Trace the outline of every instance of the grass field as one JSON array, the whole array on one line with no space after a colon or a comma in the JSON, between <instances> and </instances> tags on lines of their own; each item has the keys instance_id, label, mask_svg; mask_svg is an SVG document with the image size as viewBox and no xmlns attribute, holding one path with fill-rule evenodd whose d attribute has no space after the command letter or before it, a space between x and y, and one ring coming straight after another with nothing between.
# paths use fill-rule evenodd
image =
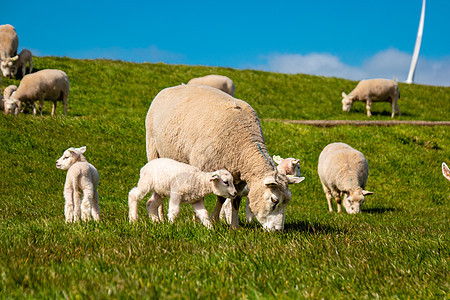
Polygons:
<instances>
[{"instance_id":1,"label":"grass field","mask_svg":"<svg viewBox=\"0 0 450 300\"><path fill-rule=\"evenodd\" d=\"M229 299L368 298L449 298L450 217L450 183L441 174L440 166L443 161L450 162L450 129L444 126L426 127L403 125L388 127L362 127L346 126L323 128L277 122L283 119L337 119L366 120L364 103L357 103L349 114L341 110L341 91L349 92L357 83L341 79L195 66L131 63L103 60L79 60L51 57L34 57L36 69L56 68L66 71L71 82L67 117L62 115L62 104L57 109L57 117L50 117L51 103L45 102L43 116L20 115L16 117L0 115L0 298L213 298ZM146 163L144 119L152 99L163 88L186 82L191 78L212 73L229 76L236 84L236 97L247 101L259 114L269 153L300 158L303 182L291 188L293 196L286 213L285 231L281 233L266 233L256 221L246 225L244 208L240 210L241 229L232 232L225 223L219 223L210 231L192 220L192 208L183 204L180 216L174 224L153 224L146 215L145 204L140 202L138 222L129 225L127 195L139 178L139 169ZM317 160L321 151L329 142L345 142L363 152L369 161L370 173L367 189L376 193L368 197L360 215L329 213L317 173ZM55 162L69 146L87 146L86 158L99 169L101 222L65 224L63 189L66 173L55 168ZM399 106L404 116L395 119L439 121L447 120L450 109L450 88L400 84ZM373 120L390 120L390 104L373 103ZM18 80L2 78L2 89L11 84L19 84ZM207 209L212 212L215 198L209 195L206 200Z\"/></svg>"}]
</instances>

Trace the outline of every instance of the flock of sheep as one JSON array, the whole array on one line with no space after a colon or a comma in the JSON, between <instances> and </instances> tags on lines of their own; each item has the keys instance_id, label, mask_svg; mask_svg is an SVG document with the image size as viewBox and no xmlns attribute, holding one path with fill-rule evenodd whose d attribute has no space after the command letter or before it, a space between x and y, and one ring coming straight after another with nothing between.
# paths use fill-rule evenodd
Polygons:
<instances>
[{"instance_id":1,"label":"flock of sheep","mask_svg":"<svg viewBox=\"0 0 450 300\"><path fill-rule=\"evenodd\" d=\"M292 158L271 157L267 150L257 114L249 104L234 97L235 85L230 78L217 74L192 79L186 84L164 89L152 101L145 120L147 163L141 170L137 187L132 188L128 195L129 221L135 221L138 217L138 202L149 193L153 192L146 205L149 216L155 222L164 220L163 199L169 196L168 218L172 223L180 212L180 203L189 203L193 206L196 216L204 226L211 229L213 221L223 218L234 228L238 228L238 211L242 197L247 197L246 217L248 221L256 218L266 230L283 230L286 207L291 199L289 185L299 183L304 180L300 172L299 160ZM63 101L65 114L70 83L66 74L60 70L42 70L25 76L26 62L30 62L30 74L32 69L31 53L25 49L17 56L18 37L12 25L0 25L1 69L4 76L16 75L18 68L22 68L23 79L18 87L12 86L5 87L2 101L4 112L18 115L23 105L30 106L35 114L36 110L34 102L39 101L41 114L44 99L53 101L52 115L54 115L57 101ZM374 194L365 190L369 173L368 162L362 153L343 143L331 143L319 155L318 172L328 204L329 210L333 212L332 197L336 200L339 213L343 205L348 214L359 213L367 195ZM70 147L57 161L56 167L67 171L64 193L66 222L86 221L92 218L97 221L100 217L97 188L99 181L99 175L95 167L87 161L83 154L87 147L75 148ZM370 110L372 102L385 101L392 103L392 118L399 110L397 101L400 96L397 82L383 79L362 80L349 95L342 94L343 111L349 111L353 101L366 101L367 117L371 115ZM206 211L203 198L210 193L217 195L216 205L211 215Z\"/></svg>"}]
</instances>

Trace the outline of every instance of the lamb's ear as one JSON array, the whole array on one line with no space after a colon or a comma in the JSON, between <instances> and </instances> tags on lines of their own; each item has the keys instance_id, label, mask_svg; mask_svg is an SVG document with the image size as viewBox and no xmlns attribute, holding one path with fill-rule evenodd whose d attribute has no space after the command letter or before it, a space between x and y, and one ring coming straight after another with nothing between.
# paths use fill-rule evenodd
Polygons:
<instances>
[{"instance_id":1,"label":"lamb's ear","mask_svg":"<svg viewBox=\"0 0 450 300\"><path fill-rule=\"evenodd\" d=\"M266 187L276 187L278 184L273 176L269 176L264 179L264 183Z\"/></svg>"},{"instance_id":2,"label":"lamb's ear","mask_svg":"<svg viewBox=\"0 0 450 300\"><path fill-rule=\"evenodd\" d=\"M347 97L347 94L344 92L342 92L342 97L345 98Z\"/></svg>"},{"instance_id":3,"label":"lamb's ear","mask_svg":"<svg viewBox=\"0 0 450 300\"><path fill-rule=\"evenodd\" d=\"M288 184L296 184L301 182L306 178L304 177L299 177L291 175L289 175L287 176L288 182Z\"/></svg>"},{"instance_id":4,"label":"lamb's ear","mask_svg":"<svg viewBox=\"0 0 450 300\"><path fill-rule=\"evenodd\" d=\"M212 181L216 181L220 178L219 177L217 173L213 173L210 178L211 183Z\"/></svg>"},{"instance_id":5,"label":"lamb's ear","mask_svg":"<svg viewBox=\"0 0 450 300\"><path fill-rule=\"evenodd\" d=\"M274 155L273 158L274 161L278 164L280 164L283 159L284 158L282 158L279 156Z\"/></svg>"},{"instance_id":6,"label":"lamb's ear","mask_svg":"<svg viewBox=\"0 0 450 300\"><path fill-rule=\"evenodd\" d=\"M450 170L446 163L444 161L442 164L442 172L445 178L448 178L446 179L450 180Z\"/></svg>"},{"instance_id":7,"label":"lamb's ear","mask_svg":"<svg viewBox=\"0 0 450 300\"><path fill-rule=\"evenodd\" d=\"M370 195L374 194L374 192L370 192L370 191L363 190L363 192L362 192L364 196Z\"/></svg>"},{"instance_id":8,"label":"lamb's ear","mask_svg":"<svg viewBox=\"0 0 450 300\"><path fill-rule=\"evenodd\" d=\"M83 146L79 148L78 149L82 155L86 150L86 146Z\"/></svg>"},{"instance_id":9,"label":"lamb's ear","mask_svg":"<svg viewBox=\"0 0 450 300\"><path fill-rule=\"evenodd\" d=\"M291 161L292 165L295 165L299 163L299 159L295 159Z\"/></svg>"}]
</instances>

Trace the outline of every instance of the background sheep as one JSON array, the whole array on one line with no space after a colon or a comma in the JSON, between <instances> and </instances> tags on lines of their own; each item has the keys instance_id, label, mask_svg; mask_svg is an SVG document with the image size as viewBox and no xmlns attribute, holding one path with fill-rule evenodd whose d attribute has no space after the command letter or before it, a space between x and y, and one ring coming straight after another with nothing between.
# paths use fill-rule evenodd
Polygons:
<instances>
[{"instance_id":1,"label":"background sheep","mask_svg":"<svg viewBox=\"0 0 450 300\"><path fill-rule=\"evenodd\" d=\"M0 25L0 59L1 61L0 66L3 76L7 77L11 77L12 73L11 72L11 67L14 65L18 58L17 54L17 50L19 42L17 34L14 27L8 24L4 25Z\"/></svg>"},{"instance_id":2,"label":"background sheep","mask_svg":"<svg viewBox=\"0 0 450 300\"><path fill-rule=\"evenodd\" d=\"M203 85L193 85L189 84L164 89L155 98L151 104L146 119L146 148L148 161L160 157L169 158L198 167L203 171L210 171L218 169L227 169L233 176L235 185L239 195L247 183L250 190L248 198L249 208L266 230L282 230L284 226L285 209L292 195L287 184L298 183L299 178L289 178L285 175L277 172L275 164L267 151L259 120L254 110L246 102L236 99L225 93L214 88ZM232 228L238 228L238 211L241 197L233 198L232 213ZM219 197L211 217L216 221L225 198Z\"/></svg>"},{"instance_id":3,"label":"background sheep","mask_svg":"<svg viewBox=\"0 0 450 300\"><path fill-rule=\"evenodd\" d=\"M225 76L220 75L216 75L212 74L214 75L209 75L202 77L194 78L189 81L188 84L201 84L213 87L221 90L225 92L234 97L235 89L235 85L231 79Z\"/></svg>"},{"instance_id":4,"label":"background sheep","mask_svg":"<svg viewBox=\"0 0 450 300\"><path fill-rule=\"evenodd\" d=\"M77 222L80 218L80 213L82 221L89 221L91 214L95 221L99 221L100 217L100 212L98 200L98 194L97 189L99 181L99 175L97 170L92 164L88 163L83 155L87 147L84 146L79 148L74 148L72 147L66 150L56 163L56 167L63 170L68 170L64 187L65 209L65 218L66 222ZM83 193L83 199L81 200L81 193Z\"/></svg>"},{"instance_id":5,"label":"background sheep","mask_svg":"<svg viewBox=\"0 0 450 300\"><path fill-rule=\"evenodd\" d=\"M43 104L44 100L53 102L51 116L55 114L57 101L62 101L64 106L64 115L67 111L67 100L69 92L69 81L66 73L60 70L50 69L46 69L24 76L17 90L10 99L18 105L16 112L20 111L23 102L32 104L33 108L33 115L37 114L34 106L34 102L39 100L39 106L40 114L43 115Z\"/></svg>"},{"instance_id":6,"label":"background sheep","mask_svg":"<svg viewBox=\"0 0 450 300\"><path fill-rule=\"evenodd\" d=\"M21 67L22 75L23 76L27 75L26 74L26 70L27 62L29 65L29 73L32 73L33 65L32 53L27 49L23 49L19 54L17 60L11 69L12 74L16 77L18 71Z\"/></svg>"},{"instance_id":7,"label":"background sheep","mask_svg":"<svg viewBox=\"0 0 450 300\"><path fill-rule=\"evenodd\" d=\"M395 109L400 116L401 114L397 103L400 96L397 82L393 80L383 79L373 79L369 80L363 80L358 83L354 90L347 95L342 91L342 97L343 111L349 112L351 108L354 101L366 101L367 118L372 115L370 111L372 102L390 102L392 105L392 112L391 117L393 118L395 114Z\"/></svg>"},{"instance_id":8,"label":"background sheep","mask_svg":"<svg viewBox=\"0 0 450 300\"><path fill-rule=\"evenodd\" d=\"M326 146L321 153L319 157L318 168L318 172L327 200L330 212L334 211L331 203L332 196L335 198L338 205L338 212L341 212L341 198L343 195L343 206L349 214L360 213L362 204L365 200L364 196L374 194L364 189L366 185L369 173L368 164L366 159L362 153L343 143L333 143Z\"/></svg>"},{"instance_id":9,"label":"background sheep","mask_svg":"<svg viewBox=\"0 0 450 300\"><path fill-rule=\"evenodd\" d=\"M208 194L213 193L219 196L228 197L232 197L236 196L236 190L233 184L233 176L227 171L222 169L212 172L202 172L199 168L165 158L160 158L149 161L141 170L138 185L129 192L129 217L130 221L136 220L138 216L138 202L151 191L155 191L146 206L150 217L155 221L160 221L157 209L162 203L165 197L170 197L169 203L168 216L169 221L173 222L179 213L181 202L192 204L196 214L204 226L211 228L212 226L208 216L208 213L204 205L204 197Z\"/></svg>"}]
</instances>

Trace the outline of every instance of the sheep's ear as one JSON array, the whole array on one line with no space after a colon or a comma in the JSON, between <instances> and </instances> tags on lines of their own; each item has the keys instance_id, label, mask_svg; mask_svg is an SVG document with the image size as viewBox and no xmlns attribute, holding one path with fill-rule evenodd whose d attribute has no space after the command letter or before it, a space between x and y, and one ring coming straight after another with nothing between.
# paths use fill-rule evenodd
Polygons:
<instances>
[{"instance_id":1,"label":"sheep's ear","mask_svg":"<svg viewBox=\"0 0 450 300\"><path fill-rule=\"evenodd\" d=\"M299 159L295 159L291 161L293 166L294 165L295 165L299 163Z\"/></svg>"},{"instance_id":2,"label":"sheep's ear","mask_svg":"<svg viewBox=\"0 0 450 300\"><path fill-rule=\"evenodd\" d=\"M442 172L445 178L448 178L446 179L450 180L450 170L446 163L444 161L442 164Z\"/></svg>"},{"instance_id":3,"label":"sheep's ear","mask_svg":"<svg viewBox=\"0 0 450 300\"><path fill-rule=\"evenodd\" d=\"M274 187L278 185L278 184L273 176L269 176L264 179L264 183L266 187Z\"/></svg>"},{"instance_id":4,"label":"sheep's ear","mask_svg":"<svg viewBox=\"0 0 450 300\"><path fill-rule=\"evenodd\" d=\"M342 97L345 98L347 97L347 94L344 92L342 92Z\"/></svg>"},{"instance_id":5,"label":"sheep's ear","mask_svg":"<svg viewBox=\"0 0 450 300\"><path fill-rule=\"evenodd\" d=\"M283 159L284 158L282 158L279 156L274 155L273 158L274 161L278 164L280 164Z\"/></svg>"},{"instance_id":6,"label":"sheep's ear","mask_svg":"<svg viewBox=\"0 0 450 300\"><path fill-rule=\"evenodd\" d=\"M78 149L82 155L86 150L86 146L83 146Z\"/></svg>"},{"instance_id":7,"label":"sheep's ear","mask_svg":"<svg viewBox=\"0 0 450 300\"><path fill-rule=\"evenodd\" d=\"M289 175L287 176L288 182L288 184L296 184L301 182L306 178L304 177L299 177L291 175Z\"/></svg>"},{"instance_id":8,"label":"sheep's ear","mask_svg":"<svg viewBox=\"0 0 450 300\"><path fill-rule=\"evenodd\" d=\"M374 192L370 192L370 191L363 190L363 192L362 192L364 196L370 195L374 194Z\"/></svg>"},{"instance_id":9,"label":"sheep's ear","mask_svg":"<svg viewBox=\"0 0 450 300\"><path fill-rule=\"evenodd\" d=\"M211 183L213 181L217 181L219 178L218 174L216 173L215 173L211 175L210 179Z\"/></svg>"}]
</instances>

